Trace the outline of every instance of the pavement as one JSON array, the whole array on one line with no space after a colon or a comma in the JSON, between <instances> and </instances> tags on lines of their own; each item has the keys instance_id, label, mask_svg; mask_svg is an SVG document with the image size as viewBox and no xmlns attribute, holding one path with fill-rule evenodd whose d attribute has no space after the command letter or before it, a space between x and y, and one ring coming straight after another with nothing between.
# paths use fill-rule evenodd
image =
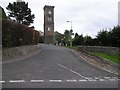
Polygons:
<instances>
[{"instance_id":1,"label":"pavement","mask_svg":"<svg viewBox=\"0 0 120 90\"><path fill-rule=\"evenodd\" d=\"M2 49L2 59L3 63L5 63L10 62L16 60L14 61L19 60L32 56L32 55L37 53L41 51L39 44L37 45L29 45L18 47L8 48Z\"/></svg>"},{"instance_id":2,"label":"pavement","mask_svg":"<svg viewBox=\"0 0 120 90\"><path fill-rule=\"evenodd\" d=\"M35 54L23 59L6 63L3 63L2 68L2 81L0 81L1 84L2 82L2 87L5 88L118 88L118 83L119 79L118 79L117 75L115 75L93 66L85 61L77 55L70 49L62 47L51 45L40 44L41 50L42 51L36 54Z\"/></svg>"}]
</instances>

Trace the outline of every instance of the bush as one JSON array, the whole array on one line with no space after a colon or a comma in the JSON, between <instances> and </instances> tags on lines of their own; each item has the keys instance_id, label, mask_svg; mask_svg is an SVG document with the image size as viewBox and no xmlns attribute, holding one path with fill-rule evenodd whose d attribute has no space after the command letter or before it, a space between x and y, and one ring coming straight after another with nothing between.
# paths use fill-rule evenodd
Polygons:
<instances>
[{"instance_id":1,"label":"bush","mask_svg":"<svg viewBox=\"0 0 120 90\"><path fill-rule=\"evenodd\" d=\"M39 40L39 32L35 30L31 29L33 28L28 27L25 25L24 25L10 21L6 20L3 19L2 22L2 41L3 47L12 47L26 45L31 45L38 44Z\"/></svg>"}]
</instances>

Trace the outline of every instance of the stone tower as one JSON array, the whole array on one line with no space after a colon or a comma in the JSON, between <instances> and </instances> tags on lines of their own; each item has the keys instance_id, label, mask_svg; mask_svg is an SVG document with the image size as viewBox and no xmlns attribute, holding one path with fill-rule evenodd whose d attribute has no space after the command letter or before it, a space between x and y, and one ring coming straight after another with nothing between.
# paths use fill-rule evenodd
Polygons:
<instances>
[{"instance_id":1,"label":"stone tower","mask_svg":"<svg viewBox=\"0 0 120 90\"><path fill-rule=\"evenodd\" d=\"M54 44L54 6L45 5L44 8L44 43L49 44Z\"/></svg>"}]
</instances>

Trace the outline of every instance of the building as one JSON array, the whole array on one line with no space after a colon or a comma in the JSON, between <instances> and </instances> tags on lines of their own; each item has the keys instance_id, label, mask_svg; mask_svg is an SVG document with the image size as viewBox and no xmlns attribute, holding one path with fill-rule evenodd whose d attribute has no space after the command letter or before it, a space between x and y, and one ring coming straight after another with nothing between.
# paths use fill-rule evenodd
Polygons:
<instances>
[{"instance_id":1,"label":"building","mask_svg":"<svg viewBox=\"0 0 120 90\"><path fill-rule=\"evenodd\" d=\"M54 6L46 5L44 7L44 43L49 44L54 44Z\"/></svg>"}]
</instances>

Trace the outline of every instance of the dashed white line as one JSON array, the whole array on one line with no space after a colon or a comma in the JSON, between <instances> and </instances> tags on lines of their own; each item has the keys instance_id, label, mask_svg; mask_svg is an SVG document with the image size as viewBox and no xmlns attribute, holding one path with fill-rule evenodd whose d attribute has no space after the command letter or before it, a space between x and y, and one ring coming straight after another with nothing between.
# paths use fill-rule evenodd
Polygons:
<instances>
[{"instance_id":1,"label":"dashed white line","mask_svg":"<svg viewBox=\"0 0 120 90\"><path fill-rule=\"evenodd\" d=\"M112 77L103 77L106 79L110 79Z\"/></svg>"},{"instance_id":2,"label":"dashed white line","mask_svg":"<svg viewBox=\"0 0 120 90\"><path fill-rule=\"evenodd\" d=\"M0 83L5 83L5 81L0 81Z\"/></svg>"},{"instance_id":3,"label":"dashed white line","mask_svg":"<svg viewBox=\"0 0 120 90\"><path fill-rule=\"evenodd\" d=\"M95 79L90 79L87 81L98 81Z\"/></svg>"},{"instance_id":4,"label":"dashed white line","mask_svg":"<svg viewBox=\"0 0 120 90\"><path fill-rule=\"evenodd\" d=\"M99 79L99 81L107 81L104 79Z\"/></svg>"},{"instance_id":5,"label":"dashed white line","mask_svg":"<svg viewBox=\"0 0 120 90\"><path fill-rule=\"evenodd\" d=\"M96 79L100 79L102 77L93 77Z\"/></svg>"},{"instance_id":6,"label":"dashed white line","mask_svg":"<svg viewBox=\"0 0 120 90\"><path fill-rule=\"evenodd\" d=\"M89 80L83 79L83 80L79 80L80 82L87 81Z\"/></svg>"},{"instance_id":7,"label":"dashed white line","mask_svg":"<svg viewBox=\"0 0 120 90\"><path fill-rule=\"evenodd\" d=\"M12 83L16 83L25 82L25 80L11 80L8 82Z\"/></svg>"},{"instance_id":8,"label":"dashed white line","mask_svg":"<svg viewBox=\"0 0 120 90\"><path fill-rule=\"evenodd\" d=\"M61 80L49 80L49 82L64 82Z\"/></svg>"},{"instance_id":9,"label":"dashed white line","mask_svg":"<svg viewBox=\"0 0 120 90\"><path fill-rule=\"evenodd\" d=\"M77 82L77 80L65 80L68 82Z\"/></svg>"},{"instance_id":10,"label":"dashed white line","mask_svg":"<svg viewBox=\"0 0 120 90\"><path fill-rule=\"evenodd\" d=\"M66 67L61 65L59 65L69 70L72 72L80 76L84 77L85 79L79 79L79 80L75 79L74 80L48 80L48 82L51 82L51 83L54 82L54 83L58 83L59 82L59 83L62 83L62 82L85 82L85 81L91 81L92 82L92 81L101 81L102 82L102 81L117 81L120 80L120 79L118 79L118 77L103 77L101 78L101 77L85 77L78 73L72 70L69 69ZM1 80L0 83L6 83L6 82L9 82L9 83L25 83L26 81L25 80L9 80L9 81L4 81L4 80ZM45 82L44 80L31 80L27 82L31 82L31 83L42 83ZM47 82L47 81L46 82Z\"/></svg>"},{"instance_id":11,"label":"dashed white line","mask_svg":"<svg viewBox=\"0 0 120 90\"><path fill-rule=\"evenodd\" d=\"M43 80L31 80L32 83L39 82L43 83L45 81Z\"/></svg>"},{"instance_id":12,"label":"dashed white line","mask_svg":"<svg viewBox=\"0 0 120 90\"><path fill-rule=\"evenodd\" d=\"M108 81L109 80L109 81L116 81L116 80L119 80L117 77L103 77L103 78L100 77L94 77L94 79L92 77L86 77L77 72L66 67L67 66L61 65L61 64L58 64L60 66L70 71L73 73L82 77L82 78L84 78L85 80L83 80L83 81L86 81L87 80L87 81ZM105 78L103 79L103 78ZM80 80L79 81L80 81ZM81 81L82 81L82 80Z\"/></svg>"},{"instance_id":13,"label":"dashed white line","mask_svg":"<svg viewBox=\"0 0 120 90\"><path fill-rule=\"evenodd\" d=\"M111 81L116 81L116 79L108 79Z\"/></svg>"},{"instance_id":14,"label":"dashed white line","mask_svg":"<svg viewBox=\"0 0 120 90\"><path fill-rule=\"evenodd\" d=\"M70 71L79 76L80 76L85 79L89 79L79 73L68 68L60 64L57 64L60 66Z\"/></svg>"},{"instance_id":15,"label":"dashed white line","mask_svg":"<svg viewBox=\"0 0 120 90\"><path fill-rule=\"evenodd\" d=\"M68 68L60 64L57 64L60 66L66 69L68 69Z\"/></svg>"},{"instance_id":16,"label":"dashed white line","mask_svg":"<svg viewBox=\"0 0 120 90\"><path fill-rule=\"evenodd\" d=\"M119 78L117 77L111 77L117 79Z\"/></svg>"}]
</instances>

